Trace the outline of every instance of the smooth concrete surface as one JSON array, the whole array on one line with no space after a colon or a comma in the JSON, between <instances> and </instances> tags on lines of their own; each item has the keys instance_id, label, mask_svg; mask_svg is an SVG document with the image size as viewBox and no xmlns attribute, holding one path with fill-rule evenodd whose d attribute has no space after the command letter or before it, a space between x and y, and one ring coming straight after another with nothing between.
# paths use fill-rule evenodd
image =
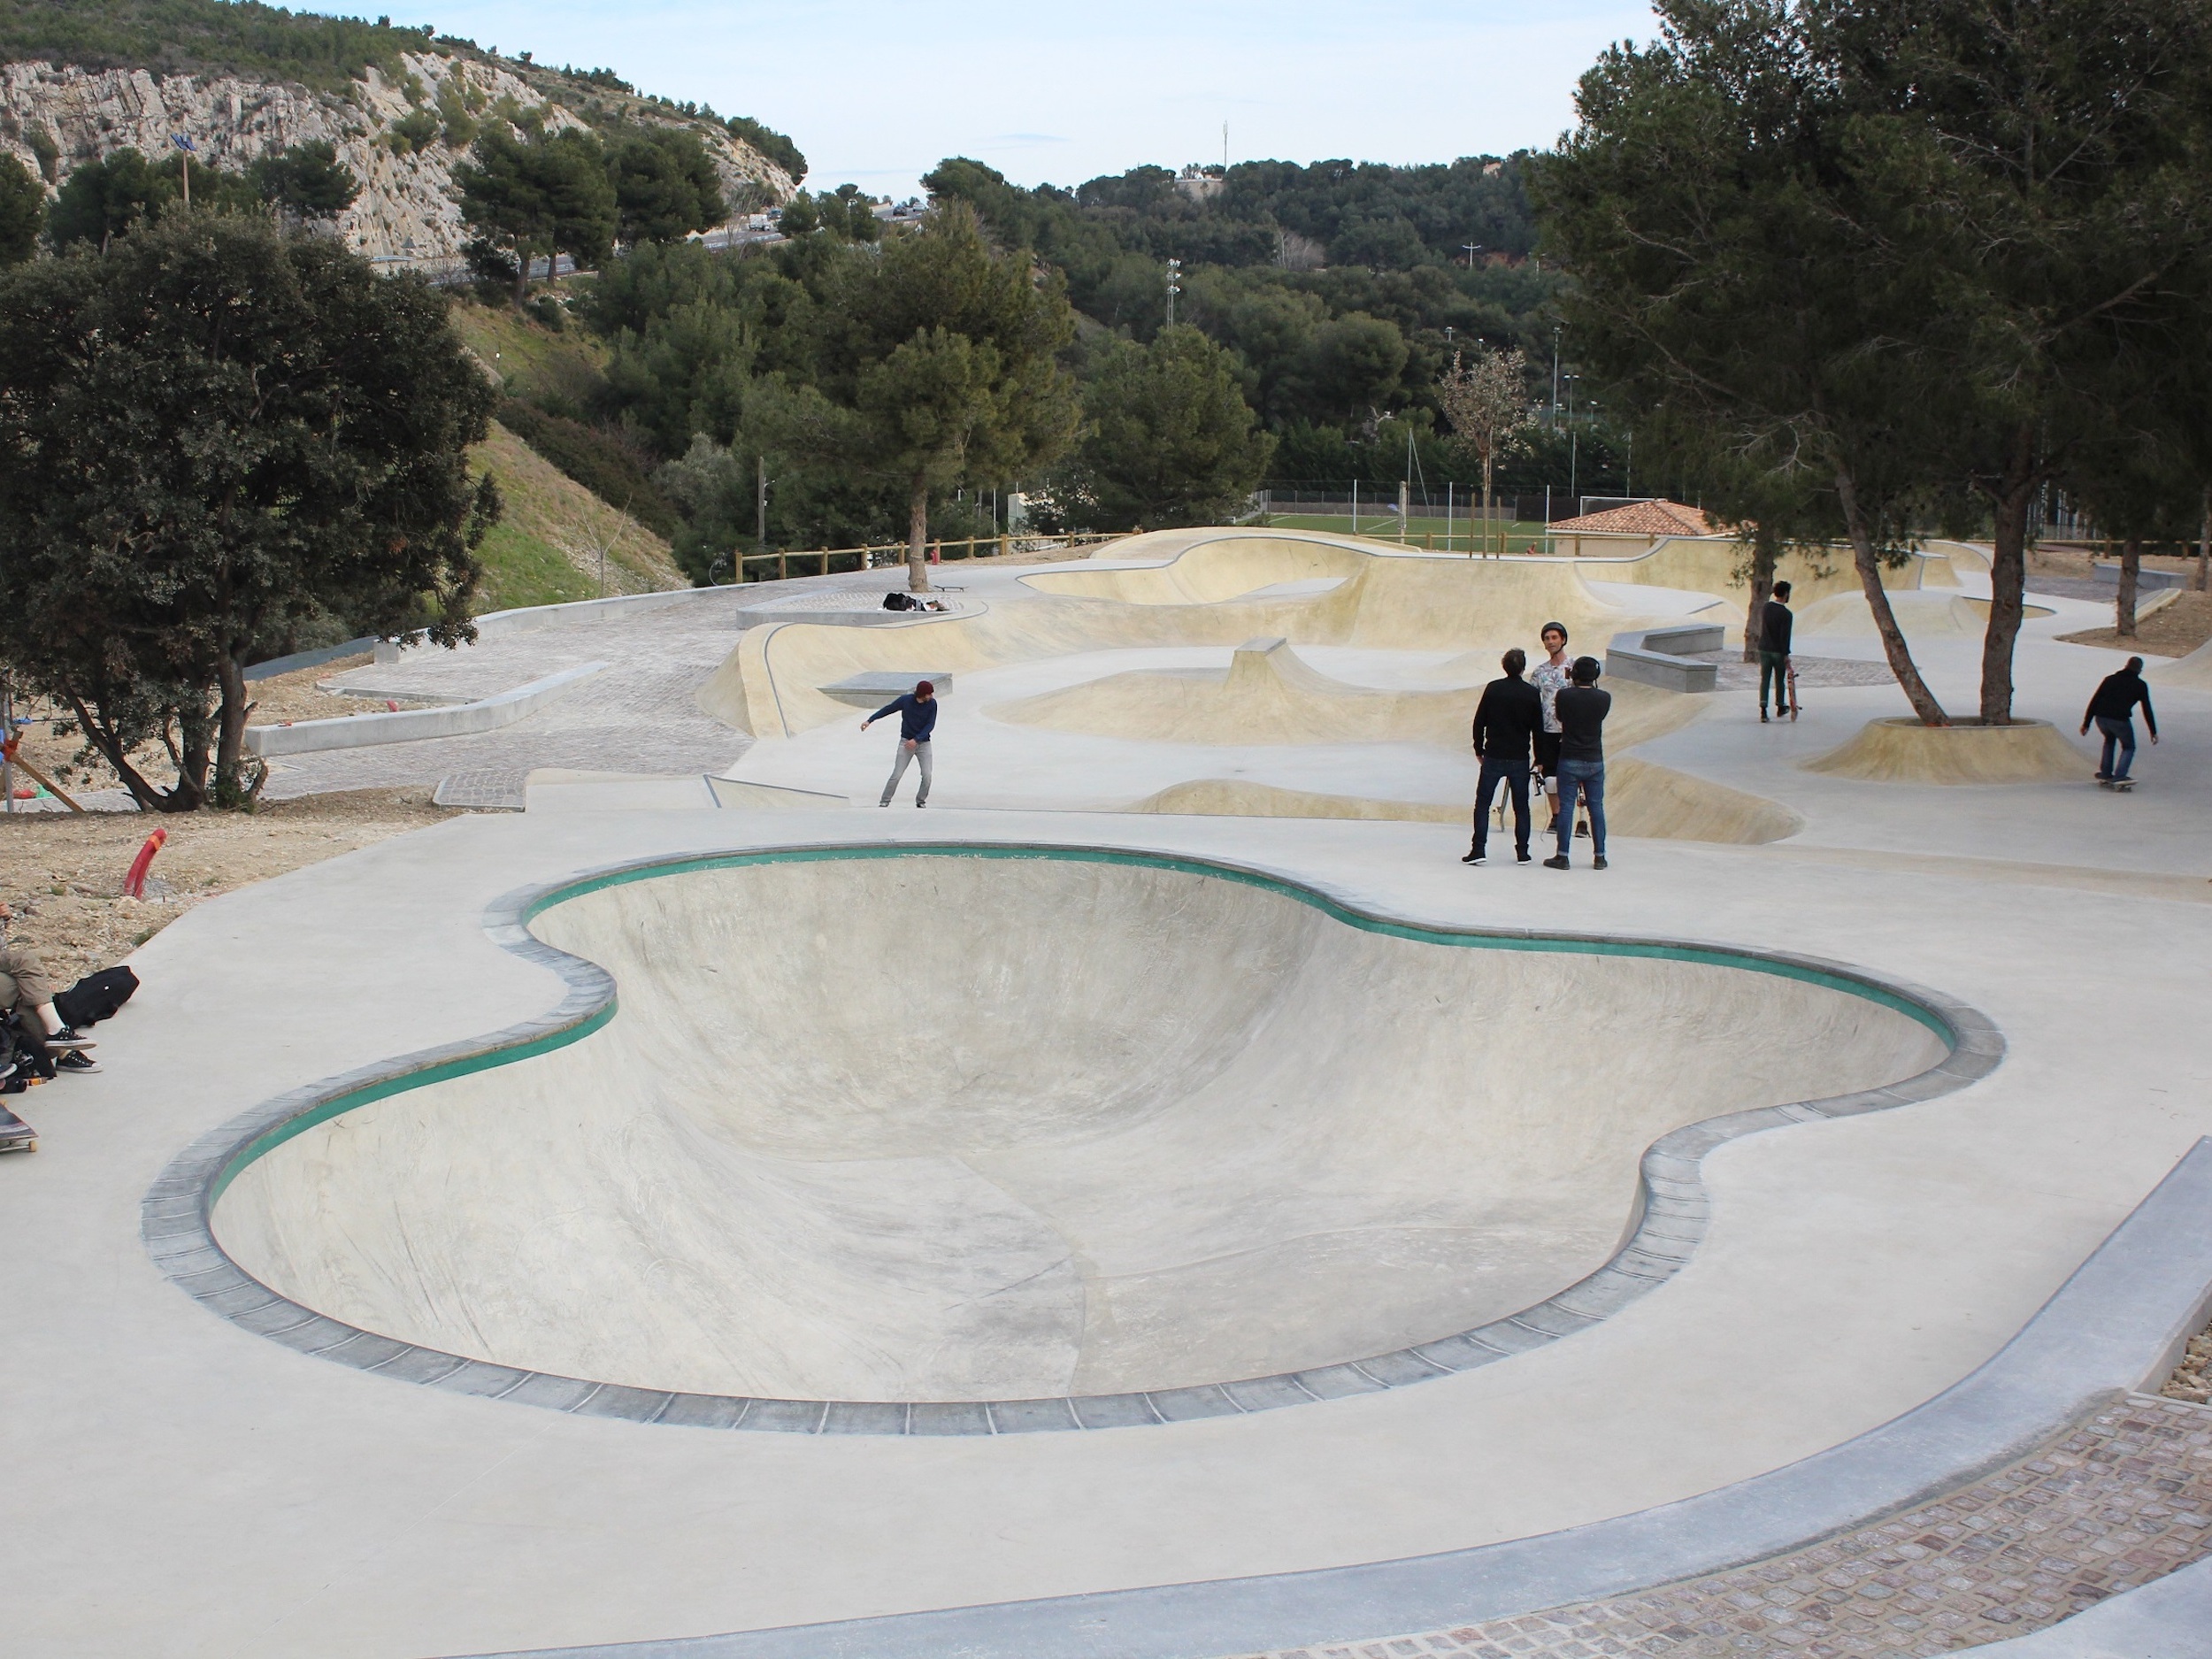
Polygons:
<instances>
[{"instance_id":1,"label":"smooth concrete surface","mask_svg":"<svg viewBox=\"0 0 2212 1659\"><path fill-rule=\"evenodd\" d=\"M1679 693L1707 693L1717 689L1717 664L1687 659L1694 653L1722 649L1726 631L1718 624L1700 624L1641 630L1617 636L1607 645L1605 672L1617 680L1627 680Z\"/></svg>"},{"instance_id":2,"label":"smooth concrete surface","mask_svg":"<svg viewBox=\"0 0 2212 1659\"><path fill-rule=\"evenodd\" d=\"M603 669L607 664L596 663L563 669L512 689L478 701L449 706L341 717L269 726L249 726L245 733L246 747L251 755L271 757L465 735L494 730L523 719Z\"/></svg>"},{"instance_id":3,"label":"smooth concrete surface","mask_svg":"<svg viewBox=\"0 0 2212 1659\"><path fill-rule=\"evenodd\" d=\"M538 918L540 938L607 969L624 991L616 1020L575 1047L358 1107L286 1143L238 1176L214 1214L214 1233L241 1267L296 1302L374 1333L511 1366L644 1388L774 1398L932 1402L1154 1392L1322 1368L1448 1336L1530 1306L1595 1270L1629 1225L1642 1149L1674 1127L1750 1108L1879 1087L1934 1066L1945 1047L1907 1015L1834 988L1714 963L1419 941L1358 930L1287 895L1210 876L1143 865L941 856L780 864L669 875L572 899ZM1554 1056L1540 1098L1524 1086L1534 1056Z\"/></svg>"},{"instance_id":4,"label":"smooth concrete surface","mask_svg":"<svg viewBox=\"0 0 2212 1659\"><path fill-rule=\"evenodd\" d=\"M2084 758L2047 720L2024 719L2001 726L1960 719L1946 726L1929 726L1915 718L1888 718L1870 722L1856 736L1835 750L1803 762L1807 770L1870 781L1906 781L1932 784L2013 784L2083 780L2086 772Z\"/></svg>"}]
</instances>

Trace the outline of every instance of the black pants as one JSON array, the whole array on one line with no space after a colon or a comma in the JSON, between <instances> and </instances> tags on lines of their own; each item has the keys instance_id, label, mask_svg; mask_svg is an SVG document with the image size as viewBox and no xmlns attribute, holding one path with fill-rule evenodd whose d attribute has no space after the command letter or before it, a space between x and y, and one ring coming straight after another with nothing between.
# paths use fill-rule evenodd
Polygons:
<instances>
[{"instance_id":1,"label":"black pants","mask_svg":"<svg viewBox=\"0 0 2212 1659\"><path fill-rule=\"evenodd\" d=\"M1488 755L1483 760L1473 817L1472 850L1479 855L1485 853L1490 809L1499 781L1503 780L1509 787L1515 823L1515 843L1517 853L1527 853L1531 840L1530 786L1530 763L1525 757L1509 758Z\"/></svg>"}]
</instances>

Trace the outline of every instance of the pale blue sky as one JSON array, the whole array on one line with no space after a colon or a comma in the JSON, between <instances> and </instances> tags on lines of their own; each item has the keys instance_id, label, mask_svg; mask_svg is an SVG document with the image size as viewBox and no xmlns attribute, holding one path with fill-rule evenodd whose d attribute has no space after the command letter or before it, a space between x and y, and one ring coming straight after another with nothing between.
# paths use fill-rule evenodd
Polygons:
<instances>
[{"instance_id":1,"label":"pale blue sky","mask_svg":"<svg viewBox=\"0 0 2212 1659\"><path fill-rule=\"evenodd\" d=\"M1574 81L1609 41L1652 33L1649 8L1637 0L1549 0L1547 4L1396 0L1320 5L1309 0L1115 0L1077 7L984 0L929 5L880 0L780 0L780 4L712 4L706 0L431 0L422 8L394 6L392 16L545 62L609 66L645 91L710 103L722 114L747 113L791 134L809 157L815 188L850 180L878 195L909 195L920 173L947 154L975 156L1021 183L1071 183L1147 162L1168 165L1220 158L1225 119L1231 158L1432 160L1549 144L1570 122Z\"/></svg>"}]
</instances>

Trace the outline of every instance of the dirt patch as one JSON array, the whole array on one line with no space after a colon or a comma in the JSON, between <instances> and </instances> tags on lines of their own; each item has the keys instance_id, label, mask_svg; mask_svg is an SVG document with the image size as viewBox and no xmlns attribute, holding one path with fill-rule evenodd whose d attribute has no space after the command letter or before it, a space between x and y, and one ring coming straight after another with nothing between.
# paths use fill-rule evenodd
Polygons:
<instances>
[{"instance_id":1,"label":"dirt patch","mask_svg":"<svg viewBox=\"0 0 2212 1659\"><path fill-rule=\"evenodd\" d=\"M2094 551L2077 545L2047 543L2028 549L2025 566L2030 576L2042 575L2077 580L2093 579L2095 564L2116 561L2116 551L2101 549ZM2142 557L2141 566L2143 570L2182 572L2193 580L2196 566L2194 557L2154 555Z\"/></svg>"},{"instance_id":2,"label":"dirt patch","mask_svg":"<svg viewBox=\"0 0 2212 1659\"><path fill-rule=\"evenodd\" d=\"M248 684L249 725L262 726L387 711L387 701L343 695L319 689L319 682L340 672L369 664L373 657L365 653ZM57 704L19 701L18 712L34 722L23 729L20 756L71 795L121 788L121 780L101 757L86 754L81 733L59 734L58 726L74 726L73 717ZM175 777L173 764L159 744L147 745L133 755L134 764L157 788L166 788ZM33 779L18 777L19 788L35 788ZM403 709L434 705L403 700L397 705Z\"/></svg>"},{"instance_id":3,"label":"dirt patch","mask_svg":"<svg viewBox=\"0 0 2212 1659\"><path fill-rule=\"evenodd\" d=\"M460 815L432 804L428 787L329 793L265 805L252 813L143 814L120 813L0 815L0 894L18 912L10 937L41 956L50 976L65 984L96 968L111 965L197 903L227 891ZM153 861L150 898L142 902L119 897L121 881L140 844L157 827L168 831L168 842Z\"/></svg>"},{"instance_id":4,"label":"dirt patch","mask_svg":"<svg viewBox=\"0 0 2212 1659\"><path fill-rule=\"evenodd\" d=\"M2184 1358L2161 1390L2162 1396L2199 1404L2212 1403L2212 1325L2189 1340Z\"/></svg>"},{"instance_id":5,"label":"dirt patch","mask_svg":"<svg viewBox=\"0 0 2212 1659\"><path fill-rule=\"evenodd\" d=\"M2078 632L2057 636L2062 641L2162 657L2184 657L2212 639L2212 594L2184 591L2177 598L2152 615L2139 618L2137 635L2124 640L2111 627Z\"/></svg>"}]
</instances>

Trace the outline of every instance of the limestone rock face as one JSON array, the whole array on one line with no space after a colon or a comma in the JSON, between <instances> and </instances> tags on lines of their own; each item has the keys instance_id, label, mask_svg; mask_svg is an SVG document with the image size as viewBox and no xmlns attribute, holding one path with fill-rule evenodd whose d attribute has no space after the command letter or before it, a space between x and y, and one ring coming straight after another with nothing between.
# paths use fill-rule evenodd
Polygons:
<instances>
[{"instance_id":1,"label":"limestone rock face","mask_svg":"<svg viewBox=\"0 0 2212 1659\"><path fill-rule=\"evenodd\" d=\"M416 107L403 79L396 83L373 67L342 96L294 85L231 78L157 77L144 70L89 70L34 61L0 65L0 146L36 173L42 170L35 135L42 128L58 157L50 189L80 163L132 147L153 159L173 155L172 134L188 136L204 164L239 171L262 155L309 141L328 141L362 183L361 195L334 227L351 249L391 265L436 266L456 260L468 238L452 173L465 156L435 139L421 149L398 154L386 135ZM482 117L506 99L521 111L541 111L547 132L586 127L584 119L523 79L498 66L434 51L402 57L423 107L436 114L441 88L456 75ZM781 202L795 192L795 180L766 157L713 123L667 122L699 130L733 200L744 186Z\"/></svg>"}]
</instances>

